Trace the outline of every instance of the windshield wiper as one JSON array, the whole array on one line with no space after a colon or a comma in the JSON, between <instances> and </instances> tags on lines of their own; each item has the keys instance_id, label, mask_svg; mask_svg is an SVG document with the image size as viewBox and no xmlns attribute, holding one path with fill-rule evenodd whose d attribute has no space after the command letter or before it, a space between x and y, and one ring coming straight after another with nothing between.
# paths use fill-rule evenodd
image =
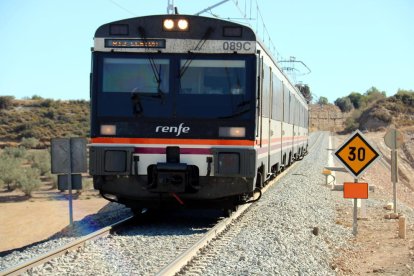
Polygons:
<instances>
[{"instance_id":1,"label":"windshield wiper","mask_svg":"<svg viewBox=\"0 0 414 276\"><path fill-rule=\"evenodd\" d=\"M211 34L215 30L211 27L209 27L206 31L206 32L202 38L198 43L194 49L193 51L201 50L201 49ZM179 78L181 79L184 74L189 67L193 59L193 56L191 55L181 67L179 71ZM194 54L190 51L189 50L189 54Z\"/></svg>"},{"instance_id":2,"label":"windshield wiper","mask_svg":"<svg viewBox=\"0 0 414 276\"><path fill-rule=\"evenodd\" d=\"M132 92L131 95L132 106L133 110L133 114L136 116L141 116L142 112L143 112L143 108L140 100L140 96L139 93L135 92Z\"/></svg>"},{"instance_id":3,"label":"windshield wiper","mask_svg":"<svg viewBox=\"0 0 414 276\"><path fill-rule=\"evenodd\" d=\"M157 94L152 96L154 98L159 98L163 101L164 92L160 88L162 80L161 79L161 64L159 64L159 69L157 69L157 65L154 60L152 56L150 55L148 51L147 40L145 30L145 29L139 25L138 30L141 36L144 41L144 44L148 59L155 78L157 82Z\"/></svg>"}]
</instances>

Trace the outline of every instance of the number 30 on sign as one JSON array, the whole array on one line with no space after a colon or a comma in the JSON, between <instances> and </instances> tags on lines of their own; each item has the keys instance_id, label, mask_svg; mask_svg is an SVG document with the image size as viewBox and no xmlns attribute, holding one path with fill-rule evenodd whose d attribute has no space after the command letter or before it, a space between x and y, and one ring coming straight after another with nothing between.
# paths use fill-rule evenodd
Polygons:
<instances>
[{"instance_id":1,"label":"number 30 on sign","mask_svg":"<svg viewBox=\"0 0 414 276\"><path fill-rule=\"evenodd\" d=\"M334 153L334 155L340 163L342 163L348 171L350 173L355 177L353 178L358 178L362 173L380 157L380 154L374 148L365 138L361 132L357 129Z\"/></svg>"}]
</instances>

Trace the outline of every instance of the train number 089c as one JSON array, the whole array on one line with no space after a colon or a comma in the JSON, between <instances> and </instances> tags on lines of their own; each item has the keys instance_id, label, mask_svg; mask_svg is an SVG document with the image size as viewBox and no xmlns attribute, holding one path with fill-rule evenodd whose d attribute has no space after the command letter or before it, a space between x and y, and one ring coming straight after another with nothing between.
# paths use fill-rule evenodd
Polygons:
<instances>
[{"instance_id":1,"label":"train number 089c","mask_svg":"<svg viewBox=\"0 0 414 276\"><path fill-rule=\"evenodd\" d=\"M244 42L227 41L223 42L223 50L239 51L242 50L249 51L251 48L251 43L249 42Z\"/></svg>"}]
</instances>

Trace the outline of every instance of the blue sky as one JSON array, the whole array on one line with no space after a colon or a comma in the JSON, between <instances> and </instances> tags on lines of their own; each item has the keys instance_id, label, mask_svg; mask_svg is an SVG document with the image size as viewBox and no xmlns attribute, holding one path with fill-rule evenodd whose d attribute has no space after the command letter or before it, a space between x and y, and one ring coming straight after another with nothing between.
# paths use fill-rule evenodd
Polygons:
<instances>
[{"instance_id":1,"label":"blue sky","mask_svg":"<svg viewBox=\"0 0 414 276\"><path fill-rule=\"evenodd\" d=\"M315 96L325 96L331 102L354 91L362 93L374 86L392 96L399 89L414 89L414 0L350 0L346 1L310 0L281 1L277 0L257 0L261 13L274 45L281 56L288 59L291 55L304 62L312 70L311 74L297 77L297 81L308 84ZM167 0L74 0L70 1L50 0L0 0L0 95L10 95L20 98L39 95L45 98L62 99L89 99L90 49L93 45L93 36L96 28L105 23L131 17L166 13ZM193 14L221 1L216 0L174 0L180 14ZM241 15L232 0L211 11L216 15L225 18L240 18ZM250 14L250 0L238 0L241 10ZM262 23L251 20L251 25L263 36ZM256 18L255 0L253 0L252 17Z\"/></svg>"}]
</instances>

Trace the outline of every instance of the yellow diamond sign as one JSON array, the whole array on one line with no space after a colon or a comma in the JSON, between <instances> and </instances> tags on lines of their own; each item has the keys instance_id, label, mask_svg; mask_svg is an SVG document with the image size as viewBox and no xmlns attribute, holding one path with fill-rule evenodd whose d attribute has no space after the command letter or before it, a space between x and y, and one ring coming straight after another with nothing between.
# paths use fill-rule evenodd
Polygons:
<instances>
[{"instance_id":1,"label":"yellow diamond sign","mask_svg":"<svg viewBox=\"0 0 414 276\"><path fill-rule=\"evenodd\" d=\"M368 142L364 137L361 132L357 130L334 152L334 155L345 167L354 177L354 178L358 178L362 173L380 157L380 155Z\"/></svg>"}]
</instances>

